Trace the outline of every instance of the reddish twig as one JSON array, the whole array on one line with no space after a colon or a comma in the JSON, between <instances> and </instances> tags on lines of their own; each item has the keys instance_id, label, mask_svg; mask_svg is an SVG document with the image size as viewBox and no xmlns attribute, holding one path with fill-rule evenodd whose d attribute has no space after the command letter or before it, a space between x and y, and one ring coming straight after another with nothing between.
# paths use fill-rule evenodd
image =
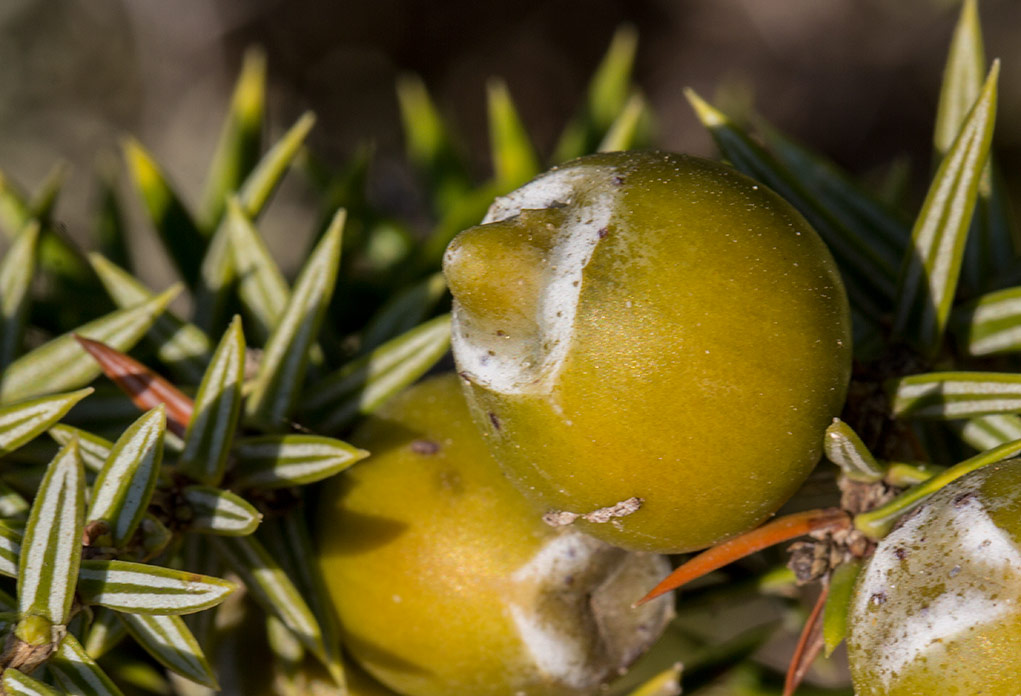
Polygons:
<instances>
[{"instance_id":1,"label":"reddish twig","mask_svg":"<svg viewBox=\"0 0 1021 696\"><path fill-rule=\"evenodd\" d=\"M167 425L170 430L179 436L184 436L193 411L193 401L168 381L144 365L123 353L100 342L75 334L75 338L82 346L100 365L104 373L128 395L136 406L143 410L148 410L162 403L166 405Z\"/></svg>"},{"instance_id":2,"label":"reddish twig","mask_svg":"<svg viewBox=\"0 0 1021 696\"><path fill-rule=\"evenodd\" d=\"M851 522L850 515L838 508L828 508L792 514L774 520L744 534L716 545L699 554L680 566L634 605L638 606L739 559L766 548L815 531L826 530L835 530L848 527Z\"/></svg>"},{"instance_id":3,"label":"reddish twig","mask_svg":"<svg viewBox=\"0 0 1021 696\"><path fill-rule=\"evenodd\" d=\"M783 696L793 696L808 670L821 650L824 644L822 629L823 610L829 593L829 584L825 580L822 585L820 594L804 626L789 666L785 680Z\"/></svg>"}]
</instances>

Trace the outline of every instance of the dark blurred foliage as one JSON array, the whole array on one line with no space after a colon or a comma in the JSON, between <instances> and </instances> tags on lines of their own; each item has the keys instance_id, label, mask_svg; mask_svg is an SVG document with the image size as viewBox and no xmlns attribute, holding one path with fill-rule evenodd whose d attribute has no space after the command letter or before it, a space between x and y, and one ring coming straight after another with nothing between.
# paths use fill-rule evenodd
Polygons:
<instances>
[{"instance_id":1,"label":"dark blurred foliage","mask_svg":"<svg viewBox=\"0 0 1021 696\"><path fill-rule=\"evenodd\" d=\"M697 124L680 91L688 84L734 113L753 107L775 125L828 154L856 173L868 174L902 154L910 158L919 195L930 165L932 122L942 68L958 4L952 0L522 0L512 2L397 0L330 2L310 0L2 0L0 18L0 170L33 186L60 156L76 165L62 213L72 231L86 226L91 170L98 154L114 154L120 134L134 132L165 165L187 198L198 192L243 49L260 44L268 53L273 127L278 134L305 108L320 115L311 144L337 162L367 139L376 143L378 158L374 181L378 196L400 208L415 188L401 161L401 141L394 89L395 77L405 70L421 74L446 114L464 136L470 161L481 178L488 173L483 83L494 74L506 80L540 151L549 154L560 127L577 108L588 78L619 23L633 23L641 36L635 76L657 115L657 141L666 148L711 155L710 139ZM981 0L988 56L1004 59L997 150L1005 170L1021 170L1021 4L1014 0ZM291 183L267 223L270 228L302 221L304 187ZM1016 194L1021 179L1010 180Z\"/></svg>"}]
</instances>

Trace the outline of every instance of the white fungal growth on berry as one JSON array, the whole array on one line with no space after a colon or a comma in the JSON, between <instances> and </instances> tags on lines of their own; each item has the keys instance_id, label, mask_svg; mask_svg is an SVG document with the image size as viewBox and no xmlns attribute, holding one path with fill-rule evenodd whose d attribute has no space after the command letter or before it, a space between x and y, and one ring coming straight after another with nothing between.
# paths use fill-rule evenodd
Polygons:
<instances>
[{"instance_id":1,"label":"white fungal growth on berry","mask_svg":"<svg viewBox=\"0 0 1021 696\"><path fill-rule=\"evenodd\" d=\"M464 301L455 301L452 313L452 344L461 372L475 382L496 392L511 394L545 391L562 366L570 346L583 280L582 275L598 243L608 234L615 202L612 167L556 169L494 202L483 221L483 225L510 221L528 211L556 211L562 215L554 229L535 229L536 237L547 237L550 244L540 264L521 264L513 268L502 268L494 263L484 271L493 274L531 275L528 281L536 285L534 304L525 309L526 316L507 330L495 325L492 317L467 306ZM445 272L453 284L465 263L486 263L485 257L468 260L470 243L462 241L451 244L445 259Z\"/></svg>"},{"instance_id":2,"label":"white fungal growth on berry","mask_svg":"<svg viewBox=\"0 0 1021 696\"><path fill-rule=\"evenodd\" d=\"M532 661L548 676L577 690L593 689L618 670L623 670L656 639L673 616L672 598L668 596L633 610L622 598L638 596L670 570L666 557L652 554L627 552L570 529L555 537L511 576L518 590L508 610Z\"/></svg>"},{"instance_id":3,"label":"white fungal growth on berry","mask_svg":"<svg viewBox=\"0 0 1021 696\"><path fill-rule=\"evenodd\" d=\"M1021 601L1021 589L1016 582L1021 576L1021 548L991 515L995 509L980 492L985 476L981 473L940 492L882 541L860 582L852 613L866 619L858 621L850 641L868 650L873 672L885 686L919 664L946 661L948 643L967 639L1010 618Z\"/></svg>"}]
</instances>

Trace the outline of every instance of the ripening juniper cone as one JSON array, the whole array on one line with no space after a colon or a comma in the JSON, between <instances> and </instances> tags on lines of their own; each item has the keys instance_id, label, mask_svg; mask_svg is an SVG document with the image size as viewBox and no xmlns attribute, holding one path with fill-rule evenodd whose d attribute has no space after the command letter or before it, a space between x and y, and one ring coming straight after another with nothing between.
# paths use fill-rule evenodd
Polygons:
<instances>
[{"instance_id":1,"label":"ripening juniper cone","mask_svg":"<svg viewBox=\"0 0 1021 696\"><path fill-rule=\"evenodd\" d=\"M772 191L726 166L694 157L656 151L589 155L549 171L493 204L482 224L462 232L445 252L444 271L454 298L452 343L474 418L506 473L552 524L571 524L623 548L680 553L704 547L760 524L794 493L820 457L824 429L842 406L850 373L851 344L848 302L837 268L825 245L798 212Z\"/></svg>"},{"instance_id":2,"label":"ripening juniper cone","mask_svg":"<svg viewBox=\"0 0 1021 696\"><path fill-rule=\"evenodd\" d=\"M457 377L451 374L422 382L399 396L354 432L352 440L373 454L331 481L320 504L320 564L343 629L345 649L375 678L403 696L589 696L618 674L656 640L673 614L671 598L632 610L632 601L670 570L666 558L654 554L625 551L569 528L555 529L545 525L503 475L471 421Z\"/></svg>"},{"instance_id":3,"label":"ripening juniper cone","mask_svg":"<svg viewBox=\"0 0 1021 696\"><path fill-rule=\"evenodd\" d=\"M982 468L945 487L903 520L901 525L882 540L858 581L849 616L848 653L857 696L929 696L937 694L1016 696L1021 692L1021 459L1014 459Z\"/></svg>"}]
</instances>

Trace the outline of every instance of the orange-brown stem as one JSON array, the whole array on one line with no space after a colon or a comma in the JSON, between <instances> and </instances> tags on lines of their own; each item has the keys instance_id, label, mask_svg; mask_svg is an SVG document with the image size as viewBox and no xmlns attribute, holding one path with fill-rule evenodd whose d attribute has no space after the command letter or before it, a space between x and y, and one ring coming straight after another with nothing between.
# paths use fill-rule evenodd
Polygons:
<instances>
[{"instance_id":1,"label":"orange-brown stem","mask_svg":"<svg viewBox=\"0 0 1021 696\"><path fill-rule=\"evenodd\" d=\"M795 692L823 646L822 624L823 612L829 590L829 582L824 582L819 596L804 626L788 669L785 680L783 696L792 696Z\"/></svg>"},{"instance_id":2,"label":"orange-brown stem","mask_svg":"<svg viewBox=\"0 0 1021 696\"><path fill-rule=\"evenodd\" d=\"M716 545L699 554L680 566L634 605L638 606L739 559L766 548L812 532L827 529L834 530L849 526L851 522L849 515L839 508L828 508L791 514L774 520L746 533Z\"/></svg>"},{"instance_id":3,"label":"orange-brown stem","mask_svg":"<svg viewBox=\"0 0 1021 696\"><path fill-rule=\"evenodd\" d=\"M183 438L192 414L193 408L193 401L168 381L129 356L100 342L75 334L75 338L82 346L100 365L104 373L128 395L136 406L143 410L148 410L162 403L166 405L167 425L170 430Z\"/></svg>"}]
</instances>

